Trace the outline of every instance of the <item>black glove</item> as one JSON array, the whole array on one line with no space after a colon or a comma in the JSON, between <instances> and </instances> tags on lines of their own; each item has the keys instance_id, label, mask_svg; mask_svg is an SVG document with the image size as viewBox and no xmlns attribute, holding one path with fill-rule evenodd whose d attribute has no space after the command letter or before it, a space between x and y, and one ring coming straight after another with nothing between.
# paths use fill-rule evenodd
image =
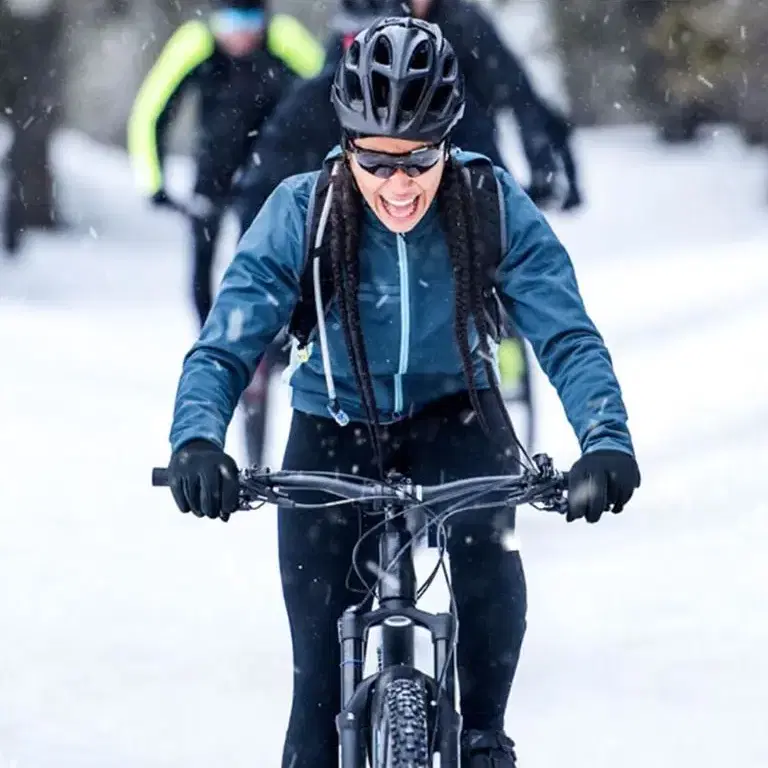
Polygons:
<instances>
[{"instance_id":1,"label":"black glove","mask_svg":"<svg viewBox=\"0 0 768 768\"><path fill-rule=\"evenodd\" d=\"M185 513L191 511L198 517L220 518L225 523L238 506L239 496L238 468L235 461L217 446L206 440L192 440L179 448L171 457L168 469L168 483L176 503L180 510Z\"/></svg>"},{"instance_id":2,"label":"black glove","mask_svg":"<svg viewBox=\"0 0 768 768\"><path fill-rule=\"evenodd\" d=\"M584 516L589 523L596 523L604 512L611 508L613 513L619 513L632 496L635 488L639 487L641 479L637 462L633 456L617 450L599 450L582 455L574 464L569 474L568 503L567 520L570 522Z\"/></svg>"}]
</instances>

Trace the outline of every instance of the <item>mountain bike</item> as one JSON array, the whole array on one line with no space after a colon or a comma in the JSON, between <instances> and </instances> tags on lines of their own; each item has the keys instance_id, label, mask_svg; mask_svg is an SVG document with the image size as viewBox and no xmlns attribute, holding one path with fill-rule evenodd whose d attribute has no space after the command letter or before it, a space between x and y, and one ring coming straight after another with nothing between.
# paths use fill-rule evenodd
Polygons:
<instances>
[{"instance_id":1,"label":"mountain bike","mask_svg":"<svg viewBox=\"0 0 768 768\"><path fill-rule=\"evenodd\" d=\"M341 652L341 711L335 719L339 735L341 768L364 768L368 763L375 768L429 768L438 754L441 768L460 768L461 717L456 708L455 650L458 626L453 595L444 561L447 527L454 515L505 504L512 506L527 504L564 514L567 509L567 475L556 471L549 456L540 454L533 457L534 468L513 476L475 477L432 486L418 485L401 476L391 476L385 481L373 481L353 475L318 472L270 471L253 468L240 470L240 510L268 502L286 508L322 508L353 503L383 517L368 533L377 533L379 558L375 583L364 600L344 611L338 623ZM441 554L438 563L422 587L418 588L411 544L432 528ZM434 614L418 609L417 602L442 567L450 595L450 612ZM432 639L434 675L415 668L415 630L418 626L429 631ZM363 678L369 632L379 627L378 671ZM292 497L297 491L322 491L331 498L327 503L304 504ZM153 469L153 485L167 485L167 469ZM378 609L363 608L371 594L378 598Z\"/></svg>"}]
</instances>

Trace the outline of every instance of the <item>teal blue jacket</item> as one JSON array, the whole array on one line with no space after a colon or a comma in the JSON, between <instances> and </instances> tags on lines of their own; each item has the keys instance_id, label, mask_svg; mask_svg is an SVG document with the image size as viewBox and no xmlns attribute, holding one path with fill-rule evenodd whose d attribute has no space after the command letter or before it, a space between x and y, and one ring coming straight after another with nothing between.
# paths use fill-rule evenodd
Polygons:
<instances>
[{"instance_id":1,"label":"teal blue jacket","mask_svg":"<svg viewBox=\"0 0 768 768\"><path fill-rule=\"evenodd\" d=\"M237 254L225 274L215 303L199 338L185 358L177 393L170 439L173 451L190 439L206 439L221 446L240 395L249 382L269 343L288 321L299 296L299 281L305 264L305 219L317 172L287 178L273 192L239 244ZM434 203L416 227L405 235L393 234L366 206L360 241L360 315L380 419L385 424L415 413L436 398L467 389L454 333L454 283L446 241ZM507 172L496 167L505 200L508 249L497 270L496 289L519 331L531 344L538 361L556 389L584 452L603 448L633 452L622 395L605 344L585 310L569 255L536 207ZM349 361L337 304L332 305L326 318L326 366L318 343L313 344L308 360L297 365L290 378L294 409L328 418L329 400L336 398L344 414L354 421L366 420ZM476 381L481 388L488 386L474 333ZM457 158L465 161L473 155L458 151Z\"/></svg>"}]
</instances>

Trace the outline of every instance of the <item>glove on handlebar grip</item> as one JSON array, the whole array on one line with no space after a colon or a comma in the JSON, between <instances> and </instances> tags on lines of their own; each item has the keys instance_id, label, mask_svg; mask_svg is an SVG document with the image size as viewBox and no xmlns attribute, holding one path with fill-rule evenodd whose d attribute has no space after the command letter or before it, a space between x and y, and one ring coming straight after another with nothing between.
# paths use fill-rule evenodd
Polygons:
<instances>
[{"instance_id":1,"label":"glove on handlebar grip","mask_svg":"<svg viewBox=\"0 0 768 768\"><path fill-rule=\"evenodd\" d=\"M156 487L161 486L168 486L168 468L163 468L155 467L152 471L152 485Z\"/></svg>"}]
</instances>

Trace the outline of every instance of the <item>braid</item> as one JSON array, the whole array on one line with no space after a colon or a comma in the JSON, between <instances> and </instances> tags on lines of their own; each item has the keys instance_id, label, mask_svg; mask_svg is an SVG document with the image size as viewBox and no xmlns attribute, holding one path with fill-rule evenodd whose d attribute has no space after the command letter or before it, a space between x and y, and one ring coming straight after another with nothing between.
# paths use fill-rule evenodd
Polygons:
<instances>
[{"instance_id":1,"label":"braid","mask_svg":"<svg viewBox=\"0 0 768 768\"><path fill-rule=\"evenodd\" d=\"M330 245L333 276L340 307L341 320L351 365L361 398L373 451L379 474L383 477L383 458L379 433L380 429L373 385L361 327L358 298L360 277L359 264L359 223L363 215L362 204L351 173L346 163L341 163L336 174L336 191L332 200L330 215Z\"/></svg>"},{"instance_id":2,"label":"braid","mask_svg":"<svg viewBox=\"0 0 768 768\"><path fill-rule=\"evenodd\" d=\"M452 158L446 163L442 182L438 195L438 204L447 240L455 281L455 331L470 400L483 430L490 436L489 428L481 407L474 375L473 358L469 343L469 319L473 320L479 339L479 353L496 403L516 444L521 447L508 414L493 365L489 344L490 328L487 316L484 293L485 279L483 268L487 261L481 251L485 244L479 236L479 224L476 208L470 187L465 180L462 166Z\"/></svg>"}]
</instances>

